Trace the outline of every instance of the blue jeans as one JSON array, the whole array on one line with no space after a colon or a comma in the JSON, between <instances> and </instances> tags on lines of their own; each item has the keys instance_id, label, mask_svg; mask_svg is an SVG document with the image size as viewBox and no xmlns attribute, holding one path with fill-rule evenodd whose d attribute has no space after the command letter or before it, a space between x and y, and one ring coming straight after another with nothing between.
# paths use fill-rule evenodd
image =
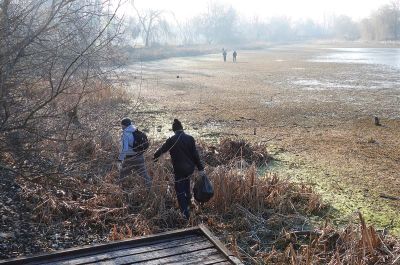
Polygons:
<instances>
[{"instance_id":1,"label":"blue jeans","mask_svg":"<svg viewBox=\"0 0 400 265\"><path fill-rule=\"evenodd\" d=\"M190 216L189 207L191 201L190 180L190 176L181 177L175 176L175 190L177 197L178 203L181 211L185 216L188 220Z\"/></svg>"}]
</instances>

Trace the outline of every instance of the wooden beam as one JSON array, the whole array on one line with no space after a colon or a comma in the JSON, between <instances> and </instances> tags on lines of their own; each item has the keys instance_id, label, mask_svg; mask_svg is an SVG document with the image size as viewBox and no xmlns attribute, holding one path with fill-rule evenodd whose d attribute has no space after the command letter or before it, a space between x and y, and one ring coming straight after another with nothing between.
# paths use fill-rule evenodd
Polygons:
<instances>
[{"instance_id":1,"label":"wooden beam","mask_svg":"<svg viewBox=\"0 0 400 265\"><path fill-rule=\"evenodd\" d=\"M219 239L214 236L213 234L205 225L201 224L200 223L199 227L203 232L208 239L224 254L230 262L231 261L233 264L242 265L244 264L226 248Z\"/></svg>"}]
</instances>

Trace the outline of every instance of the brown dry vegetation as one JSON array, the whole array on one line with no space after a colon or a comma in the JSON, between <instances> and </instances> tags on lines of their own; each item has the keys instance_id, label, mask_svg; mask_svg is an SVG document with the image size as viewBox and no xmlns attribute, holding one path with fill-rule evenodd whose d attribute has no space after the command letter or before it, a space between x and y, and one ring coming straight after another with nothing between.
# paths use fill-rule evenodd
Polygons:
<instances>
[{"instance_id":1,"label":"brown dry vegetation","mask_svg":"<svg viewBox=\"0 0 400 265\"><path fill-rule=\"evenodd\" d=\"M109 240L116 240L205 223L213 230L232 252L248 264L390 264L400 257L400 244L394 238L375 231L373 227L368 227L360 214L360 224L350 224L339 231L327 222L319 228L313 227L309 218L313 215L323 215L327 207L309 186L296 184L280 178L275 174L258 175L256 166L245 163L246 159L253 157L264 157L264 163L268 161L268 154L263 146L251 147L248 143L231 141L226 138L221 146L208 147L203 143L202 153L212 161L218 161L223 153L244 155L231 156L215 167L208 165L207 171L214 185L215 195L209 203L192 209L193 214L189 222L185 221L177 207L171 180L172 174L168 156L157 163L148 163L149 172L154 177L151 192L147 192L143 182L137 176L133 175L121 185L116 184L118 175L116 169L110 169L102 176L87 178L80 176L59 176L55 179L47 178L17 178L22 188L21 196L31 210L33 222L51 227L56 226L61 235L63 229L70 231L69 237L76 238L88 233L107 236ZM112 164L106 148L99 143L90 141L82 143L71 153L81 159L90 159L87 164L90 171L99 166L95 161ZM63 235L58 240L63 241ZM95 152L92 145L96 145Z\"/></svg>"}]
</instances>

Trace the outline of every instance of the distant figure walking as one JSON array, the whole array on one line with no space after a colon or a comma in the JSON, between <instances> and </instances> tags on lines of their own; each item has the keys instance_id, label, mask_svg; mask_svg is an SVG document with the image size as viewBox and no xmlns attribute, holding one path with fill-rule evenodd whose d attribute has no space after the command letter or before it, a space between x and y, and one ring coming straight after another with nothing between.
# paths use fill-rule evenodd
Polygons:
<instances>
[{"instance_id":1,"label":"distant figure walking","mask_svg":"<svg viewBox=\"0 0 400 265\"><path fill-rule=\"evenodd\" d=\"M235 50L233 53L233 62L236 62L237 54L237 53Z\"/></svg>"},{"instance_id":2,"label":"distant figure walking","mask_svg":"<svg viewBox=\"0 0 400 265\"><path fill-rule=\"evenodd\" d=\"M118 160L120 162L118 166L120 170L120 182L124 179L132 172L133 172L140 176L144 181L147 187L150 188L151 184L151 178L148 174L145 164L144 155L143 156L144 151L138 151L138 148L135 148L137 142L138 143L139 139L135 139L135 134L137 129L129 118L124 118L121 122L122 129L123 131L121 137L121 149Z\"/></svg>"},{"instance_id":3,"label":"distant figure walking","mask_svg":"<svg viewBox=\"0 0 400 265\"><path fill-rule=\"evenodd\" d=\"M189 206L191 203L190 178L197 166L200 176L205 175L204 168L197 151L194 138L184 132L182 124L178 119L174 119L172 126L175 135L167 139L165 143L158 149L154 155L154 162L164 153L169 151L172 161L174 171L175 187L177 198L181 211L188 220L190 216Z\"/></svg>"},{"instance_id":4,"label":"distant figure walking","mask_svg":"<svg viewBox=\"0 0 400 265\"><path fill-rule=\"evenodd\" d=\"M226 50L223 48L223 54L222 52L223 56L224 62L226 62L227 54Z\"/></svg>"}]
</instances>

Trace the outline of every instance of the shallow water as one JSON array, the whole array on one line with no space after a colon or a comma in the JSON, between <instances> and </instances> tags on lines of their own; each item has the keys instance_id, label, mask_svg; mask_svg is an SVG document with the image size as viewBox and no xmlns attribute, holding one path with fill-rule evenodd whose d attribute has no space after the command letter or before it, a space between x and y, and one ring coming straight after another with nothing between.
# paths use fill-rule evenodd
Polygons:
<instances>
[{"instance_id":1,"label":"shallow water","mask_svg":"<svg viewBox=\"0 0 400 265\"><path fill-rule=\"evenodd\" d=\"M398 88L399 84L397 80L385 80L384 77L380 77L380 79L372 80L363 84L360 80L354 79L350 79L350 76L349 79L337 80L332 80L325 78L321 78L320 80L312 79L306 79L300 78L292 80L291 83L297 87L306 90L321 90L340 89L355 90L353 89L365 90L390 89L394 89Z\"/></svg>"},{"instance_id":2,"label":"shallow water","mask_svg":"<svg viewBox=\"0 0 400 265\"><path fill-rule=\"evenodd\" d=\"M315 78L304 78L304 75L291 78L291 83L296 87L306 90L328 90L333 89L356 90L398 89L400 80L398 75L400 70L400 48L330 48L326 49L322 49L323 53L312 57L306 61L330 64L355 64L361 66L354 68L354 71L350 71L345 66L342 72L338 72L339 74L333 75L329 72L316 76L311 76Z\"/></svg>"},{"instance_id":3,"label":"shallow water","mask_svg":"<svg viewBox=\"0 0 400 265\"><path fill-rule=\"evenodd\" d=\"M400 48L330 48L330 50L334 52L325 55L319 56L311 60L316 62L339 63L351 63L368 64L383 65L394 68L400 69Z\"/></svg>"}]
</instances>

